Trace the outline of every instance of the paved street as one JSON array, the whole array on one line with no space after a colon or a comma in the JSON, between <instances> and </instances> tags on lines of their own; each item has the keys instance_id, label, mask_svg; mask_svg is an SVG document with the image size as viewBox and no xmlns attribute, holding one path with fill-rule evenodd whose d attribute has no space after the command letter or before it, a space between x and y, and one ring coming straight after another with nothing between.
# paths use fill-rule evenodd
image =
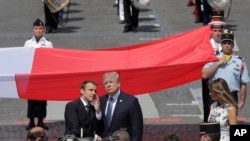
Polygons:
<instances>
[{"instance_id":1,"label":"paved street","mask_svg":"<svg viewBox=\"0 0 250 141\"><path fill-rule=\"evenodd\" d=\"M69 20L66 26L59 26L58 34L46 34L45 36L51 40L56 48L85 49L97 49L113 47L119 47L151 41L203 26L201 23L194 24L193 7L186 7L187 0L152 0L148 6L141 6L140 11L138 33L122 33L123 25L119 24L119 19L116 13L116 9L112 7L114 0L71 0L71 5L69 13ZM144 122L144 141L162 140L164 134L175 133L184 141L198 141L197 133L199 129L198 125L202 120L201 85L199 80L181 86L148 94L139 95L138 97L143 110ZM43 8L43 4L41 1L27 0L20 2L20 0L9 0L4 2L0 1L0 47L10 47L23 46L25 40L31 38L32 34L32 23L37 18L44 19ZM26 136L25 127L28 121L26 117L27 109L27 104L25 99L16 99L0 98L0 140L9 141L23 141ZM244 57L249 68L250 64L249 47L250 32L249 24L250 18L247 12L250 2L249 0L233 1L230 17L227 20L227 27L233 29L240 49L239 55ZM49 101L46 121L50 129L49 132L51 141L53 141L62 136L64 131L63 114L66 101ZM246 103L245 107L239 115L238 121L242 124L250 124L250 99L249 95L250 91L248 91ZM248 90L250 89L248 84Z\"/></svg>"}]
</instances>

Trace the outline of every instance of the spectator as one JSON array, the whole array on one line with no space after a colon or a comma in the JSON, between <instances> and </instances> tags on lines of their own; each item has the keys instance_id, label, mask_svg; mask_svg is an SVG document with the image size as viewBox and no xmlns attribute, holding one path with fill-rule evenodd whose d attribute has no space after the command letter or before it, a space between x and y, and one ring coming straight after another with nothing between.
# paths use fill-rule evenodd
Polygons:
<instances>
[{"instance_id":1,"label":"spectator","mask_svg":"<svg viewBox=\"0 0 250 141\"><path fill-rule=\"evenodd\" d=\"M35 127L31 128L28 132L26 141L48 141L48 135L47 131L40 127Z\"/></svg>"},{"instance_id":2,"label":"spectator","mask_svg":"<svg viewBox=\"0 0 250 141\"><path fill-rule=\"evenodd\" d=\"M25 128L28 130L36 126L35 123L35 118L38 118L38 122L37 126L39 126L47 130L48 130L48 127L44 124L43 120L46 116L47 110L46 111L47 101L45 100L36 100L28 99L28 109L27 116L29 119L29 123L27 127ZM24 47L30 47L37 48L41 47L52 48L53 46L53 44L43 36L45 28L44 30L44 23L39 19L37 19L33 24L33 37L25 42Z\"/></svg>"},{"instance_id":3,"label":"spectator","mask_svg":"<svg viewBox=\"0 0 250 141\"><path fill-rule=\"evenodd\" d=\"M220 141L229 141L230 139L230 135L229 131L230 125L236 125L237 123L238 107L236 102L231 95L230 90L227 83L224 79L220 78L218 78L209 83L210 95L213 101L214 100L215 101L211 106L208 122L215 123L219 123L220 125Z\"/></svg>"},{"instance_id":4,"label":"spectator","mask_svg":"<svg viewBox=\"0 0 250 141\"><path fill-rule=\"evenodd\" d=\"M65 118L65 135L70 135L72 134L79 138L88 137L95 138L93 139L101 140L100 135L99 137L100 132L98 132L98 128L100 121L101 117L100 104L98 96L96 96L97 86L97 85L94 81L88 80L83 82L82 83L80 89L80 94L81 94L80 98L77 99L66 104L64 116ZM95 106L91 105L91 104L96 98Z\"/></svg>"},{"instance_id":5,"label":"spectator","mask_svg":"<svg viewBox=\"0 0 250 141\"><path fill-rule=\"evenodd\" d=\"M129 133L129 134L131 141L142 141L143 127L143 117L140 105L137 98L120 90L120 79L118 73L114 72L108 72L103 75L102 81L104 86L104 87L107 92L107 94L101 97L100 98L101 107L103 123L102 130L102 136L105 137L111 136L115 131L123 129L124 130Z\"/></svg>"},{"instance_id":6,"label":"spectator","mask_svg":"<svg viewBox=\"0 0 250 141\"><path fill-rule=\"evenodd\" d=\"M177 135L175 134L168 134L166 137L165 136L163 141L181 141Z\"/></svg>"},{"instance_id":7,"label":"spectator","mask_svg":"<svg viewBox=\"0 0 250 141\"><path fill-rule=\"evenodd\" d=\"M200 126L200 141L219 141L220 139L220 125L217 123L201 123Z\"/></svg>"},{"instance_id":8,"label":"spectator","mask_svg":"<svg viewBox=\"0 0 250 141\"><path fill-rule=\"evenodd\" d=\"M130 141L130 136L129 135L126 131L120 130L115 132L114 132L112 136L120 137L119 138L119 140L117 141Z\"/></svg>"}]
</instances>

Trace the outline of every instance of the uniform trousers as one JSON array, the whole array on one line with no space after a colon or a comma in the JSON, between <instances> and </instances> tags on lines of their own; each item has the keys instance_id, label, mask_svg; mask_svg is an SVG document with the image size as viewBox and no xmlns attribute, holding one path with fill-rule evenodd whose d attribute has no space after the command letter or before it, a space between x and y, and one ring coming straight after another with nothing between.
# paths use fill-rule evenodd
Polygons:
<instances>
[{"instance_id":1,"label":"uniform trousers","mask_svg":"<svg viewBox=\"0 0 250 141\"><path fill-rule=\"evenodd\" d=\"M28 108L27 117L31 119L34 119L36 116L38 119L42 119L46 117L46 114L47 110L46 112L47 101L30 100L28 100L28 101Z\"/></svg>"},{"instance_id":2,"label":"uniform trousers","mask_svg":"<svg viewBox=\"0 0 250 141\"><path fill-rule=\"evenodd\" d=\"M51 13L49 9L45 3L44 2L44 7L45 21L45 26L48 30L48 28L53 28L51 29L57 30L58 26L58 22L59 12L53 13Z\"/></svg>"},{"instance_id":3,"label":"uniform trousers","mask_svg":"<svg viewBox=\"0 0 250 141\"><path fill-rule=\"evenodd\" d=\"M136 28L138 27L138 23L139 9L134 6L131 2L131 0L123 0L124 8L125 25L124 29Z\"/></svg>"}]
</instances>

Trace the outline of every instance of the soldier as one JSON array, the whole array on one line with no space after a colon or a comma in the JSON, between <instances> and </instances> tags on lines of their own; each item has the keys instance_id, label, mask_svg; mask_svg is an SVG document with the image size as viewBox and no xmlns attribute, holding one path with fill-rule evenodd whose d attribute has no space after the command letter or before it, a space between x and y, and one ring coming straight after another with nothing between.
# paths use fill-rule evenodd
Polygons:
<instances>
[{"instance_id":1,"label":"soldier","mask_svg":"<svg viewBox=\"0 0 250 141\"><path fill-rule=\"evenodd\" d=\"M221 35L223 31L225 24L226 24L223 20L224 13L223 13L219 11L213 11L212 16L211 22L209 24L211 27L211 34L210 41L215 55L221 51L221 45L220 43L221 39ZM202 89L203 107L203 112L204 122L208 122L207 121L209 114L210 110L209 109L212 102L211 98L209 95L209 89L207 84L208 80L209 79L202 79Z\"/></svg>"},{"instance_id":2,"label":"soldier","mask_svg":"<svg viewBox=\"0 0 250 141\"><path fill-rule=\"evenodd\" d=\"M226 25L226 23L224 21L224 12L225 11L216 9L212 11L212 16L211 21L208 25L212 26L211 27L211 34L210 41L215 55L220 53L222 51L221 42L221 36L224 30L224 28ZM204 122L207 122L207 120L209 113L209 109L212 102L210 95L209 97L209 93L208 84L207 86L208 79L202 79L202 92L203 104L203 108ZM233 51L236 55L239 50L238 46L234 38L234 46Z\"/></svg>"},{"instance_id":3,"label":"soldier","mask_svg":"<svg viewBox=\"0 0 250 141\"><path fill-rule=\"evenodd\" d=\"M49 9L47 5L44 3L44 11L45 23L46 31L44 32L49 33L57 33L58 24L59 20L59 12L52 13Z\"/></svg>"},{"instance_id":4,"label":"soldier","mask_svg":"<svg viewBox=\"0 0 250 141\"><path fill-rule=\"evenodd\" d=\"M36 126L35 123L34 119L37 117L38 118L38 122L37 126L39 126L47 130L49 128L44 124L43 120L46 116L46 111L47 101L45 100L34 100L28 99L28 109L27 116L29 119L29 123L27 127L25 128L28 130ZM32 47L36 48L43 47L52 48L53 46L53 44L43 36L45 28L44 23L39 19L37 19L33 24L33 30L34 36L30 39L25 42L24 47Z\"/></svg>"},{"instance_id":5,"label":"soldier","mask_svg":"<svg viewBox=\"0 0 250 141\"><path fill-rule=\"evenodd\" d=\"M236 94L240 93L240 100L238 104L239 110L240 111L244 107L246 98L247 88L247 83L250 81L248 73L248 70L244 59L233 53L234 43L234 35L232 31L226 30L225 30L221 37L221 41L222 51L217 54L218 60L214 62L207 63L204 67L202 71L202 75L203 79L207 79L214 80L218 78L223 78L228 83L231 94L234 98L237 103L238 101L238 95Z\"/></svg>"}]
</instances>

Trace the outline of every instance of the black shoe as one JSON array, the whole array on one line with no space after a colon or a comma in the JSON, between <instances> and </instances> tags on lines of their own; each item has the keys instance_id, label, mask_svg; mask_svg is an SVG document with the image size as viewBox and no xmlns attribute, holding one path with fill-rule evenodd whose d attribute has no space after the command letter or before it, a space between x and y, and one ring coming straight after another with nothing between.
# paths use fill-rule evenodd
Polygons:
<instances>
[{"instance_id":1,"label":"black shoe","mask_svg":"<svg viewBox=\"0 0 250 141\"><path fill-rule=\"evenodd\" d=\"M201 23L202 21L198 18L196 19L195 19L194 23Z\"/></svg>"},{"instance_id":2,"label":"black shoe","mask_svg":"<svg viewBox=\"0 0 250 141\"><path fill-rule=\"evenodd\" d=\"M57 29L53 29L52 28L51 33L57 33Z\"/></svg>"},{"instance_id":3,"label":"black shoe","mask_svg":"<svg viewBox=\"0 0 250 141\"><path fill-rule=\"evenodd\" d=\"M189 7L194 5L194 3L192 2L188 2L187 6Z\"/></svg>"},{"instance_id":4,"label":"black shoe","mask_svg":"<svg viewBox=\"0 0 250 141\"><path fill-rule=\"evenodd\" d=\"M130 28L123 28L125 29L121 32L126 33L132 31L132 29Z\"/></svg>"},{"instance_id":5,"label":"black shoe","mask_svg":"<svg viewBox=\"0 0 250 141\"><path fill-rule=\"evenodd\" d=\"M133 33L137 33L137 28L136 27L132 27L132 29L131 29Z\"/></svg>"},{"instance_id":6,"label":"black shoe","mask_svg":"<svg viewBox=\"0 0 250 141\"><path fill-rule=\"evenodd\" d=\"M48 125L47 127L44 123L40 123L36 126L41 127L46 130L50 129L48 127Z\"/></svg>"},{"instance_id":7,"label":"black shoe","mask_svg":"<svg viewBox=\"0 0 250 141\"><path fill-rule=\"evenodd\" d=\"M52 28L49 26L47 26L46 29L45 33L49 33L48 34L52 32Z\"/></svg>"},{"instance_id":8,"label":"black shoe","mask_svg":"<svg viewBox=\"0 0 250 141\"><path fill-rule=\"evenodd\" d=\"M26 130L30 130L31 128L35 127L35 124L29 124L26 128Z\"/></svg>"},{"instance_id":9,"label":"black shoe","mask_svg":"<svg viewBox=\"0 0 250 141\"><path fill-rule=\"evenodd\" d=\"M125 21L124 20L120 20L119 23L120 24L125 24Z\"/></svg>"},{"instance_id":10,"label":"black shoe","mask_svg":"<svg viewBox=\"0 0 250 141\"><path fill-rule=\"evenodd\" d=\"M114 3L116 4L113 4L113 7L118 7L118 3Z\"/></svg>"}]
</instances>

